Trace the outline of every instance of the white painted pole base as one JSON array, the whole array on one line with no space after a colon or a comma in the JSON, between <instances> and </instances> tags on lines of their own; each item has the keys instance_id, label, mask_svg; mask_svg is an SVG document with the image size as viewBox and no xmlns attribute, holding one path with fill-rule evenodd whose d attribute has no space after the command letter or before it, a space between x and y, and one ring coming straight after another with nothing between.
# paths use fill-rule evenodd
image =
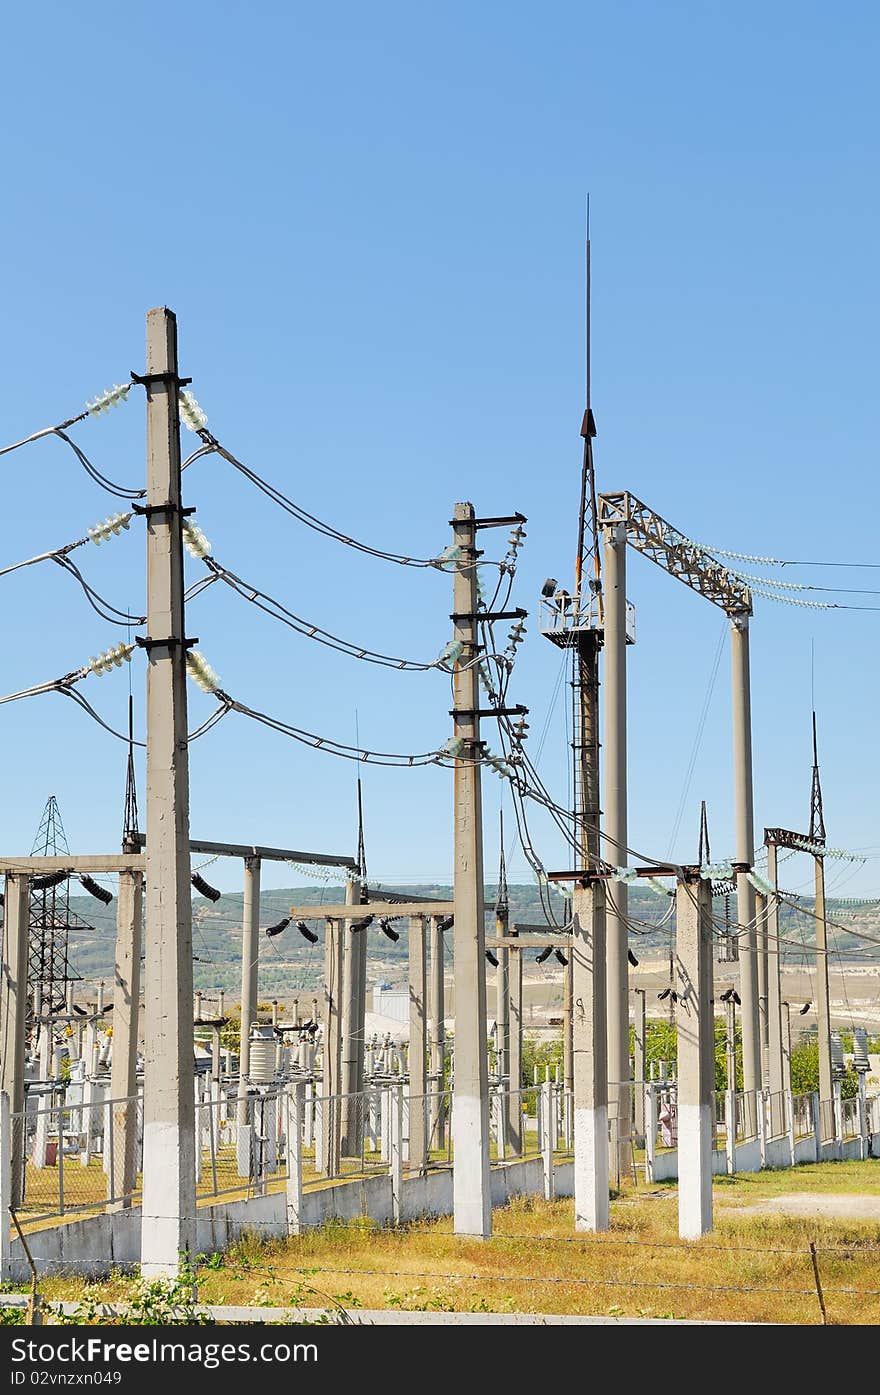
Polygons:
<instances>
[{"instance_id":1,"label":"white painted pole base","mask_svg":"<svg viewBox=\"0 0 880 1395\"><path fill-rule=\"evenodd\" d=\"M679 1197L679 1234L681 1239L696 1239L713 1229L712 1200L712 1152L713 1124L711 1104L690 1104L678 1102L678 1175Z\"/></svg>"},{"instance_id":2,"label":"white painted pole base","mask_svg":"<svg viewBox=\"0 0 880 1395\"><path fill-rule=\"evenodd\" d=\"M144 1123L144 1152L147 1159L162 1159L162 1166L153 1166L145 1177L142 1218L141 1251L141 1275L146 1278L179 1275L181 1256L191 1255L194 1249L195 1218L181 1200L192 1189L194 1168L194 1137L184 1139L179 1128L165 1120Z\"/></svg>"},{"instance_id":3,"label":"white painted pole base","mask_svg":"<svg viewBox=\"0 0 880 1395\"><path fill-rule=\"evenodd\" d=\"M454 1233L486 1238L491 1234L491 1212L488 1143L488 1111L485 1103L476 1097L457 1094L454 1098L452 1118ZM469 1168L462 1165L464 1159L476 1160L476 1167Z\"/></svg>"},{"instance_id":4,"label":"white painted pole base","mask_svg":"<svg viewBox=\"0 0 880 1395\"><path fill-rule=\"evenodd\" d=\"M607 1105L594 1109L576 1109L574 1113L574 1173L575 1227L576 1231L603 1231L609 1229L609 1170Z\"/></svg>"}]
</instances>

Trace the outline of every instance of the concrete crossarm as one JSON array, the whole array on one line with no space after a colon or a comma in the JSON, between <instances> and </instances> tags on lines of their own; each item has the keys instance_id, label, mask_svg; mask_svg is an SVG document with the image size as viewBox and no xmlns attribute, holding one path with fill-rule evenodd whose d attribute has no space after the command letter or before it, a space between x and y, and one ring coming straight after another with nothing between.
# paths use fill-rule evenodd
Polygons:
<instances>
[{"instance_id":1,"label":"concrete crossarm","mask_svg":"<svg viewBox=\"0 0 880 1395\"><path fill-rule=\"evenodd\" d=\"M291 920L341 920L358 919L370 915L377 917L443 916L454 914L454 901L436 901L428 903L424 901L403 902L375 901L356 905L348 904L313 904L292 906L288 913Z\"/></svg>"},{"instance_id":2,"label":"concrete crossarm","mask_svg":"<svg viewBox=\"0 0 880 1395\"><path fill-rule=\"evenodd\" d=\"M37 856L10 858L0 858L0 875L22 874L35 875L56 873L61 871L99 873L130 871L144 872L145 857L141 854L91 855L78 855L63 854L54 856Z\"/></svg>"},{"instance_id":3,"label":"concrete crossarm","mask_svg":"<svg viewBox=\"0 0 880 1395\"><path fill-rule=\"evenodd\" d=\"M750 589L740 579L632 494L625 492L599 494L599 521L602 526L625 525L628 544L649 558L669 573L731 615L752 614L752 601Z\"/></svg>"},{"instance_id":4,"label":"concrete crossarm","mask_svg":"<svg viewBox=\"0 0 880 1395\"><path fill-rule=\"evenodd\" d=\"M267 861L290 861L304 864L346 868L356 872L359 865L355 859L346 855L334 855L256 845L251 845L189 839L190 852L201 855L214 855L247 858L255 857ZM138 838L140 845L144 847L146 840L142 833Z\"/></svg>"}]
</instances>

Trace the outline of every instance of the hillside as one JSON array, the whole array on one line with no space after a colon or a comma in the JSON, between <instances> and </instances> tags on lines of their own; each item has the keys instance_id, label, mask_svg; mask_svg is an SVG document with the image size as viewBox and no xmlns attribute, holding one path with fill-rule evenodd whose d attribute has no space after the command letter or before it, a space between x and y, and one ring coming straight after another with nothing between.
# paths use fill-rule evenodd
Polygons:
<instances>
[{"instance_id":1,"label":"hillside","mask_svg":"<svg viewBox=\"0 0 880 1395\"><path fill-rule=\"evenodd\" d=\"M233 893L212 902L197 895L193 899L194 986L209 994L220 988L237 995L240 988L242 893ZM284 996L319 985L322 966L321 925L319 942L311 946L293 926L271 939L260 933L261 996ZM89 897L71 897L70 907L90 928L70 932L70 959L75 971L88 984L112 979L115 932L115 902L106 907ZM880 962L880 916L875 909L853 912L828 901L827 916L853 929L837 931L830 927L829 938L839 952L866 965ZM293 903L316 905L343 900L343 887L309 887L268 890L261 895L261 928L280 921ZM783 961L795 966L803 963L805 955L799 944L812 945L812 904L805 901L801 911L782 908L781 925L783 936L795 942L784 946ZM390 972L398 976L406 961L406 936L395 944L371 926L369 944L371 980ZM545 924L537 885L520 884L509 886L510 923ZM668 909L668 901L649 888L629 887L629 917L654 927ZM662 928L631 933L631 945L639 958L667 950L674 919ZM396 887L396 892L451 900L452 887L431 884ZM487 927L492 928L495 885L486 887ZM563 923L563 898L553 891L553 906L558 922ZM715 902L716 924L724 923L724 901ZM730 916L736 922L735 897L731 898ZM861 938L861 934L876 937L876 945Z\"/></svg>"}]
</instances>

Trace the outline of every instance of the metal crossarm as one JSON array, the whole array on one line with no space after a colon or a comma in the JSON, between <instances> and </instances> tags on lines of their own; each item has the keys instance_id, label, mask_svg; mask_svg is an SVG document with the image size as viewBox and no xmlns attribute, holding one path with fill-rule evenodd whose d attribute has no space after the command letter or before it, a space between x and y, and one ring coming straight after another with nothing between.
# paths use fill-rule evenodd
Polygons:
<instances>
[{"instance_id":1,"label":"metal crossarm","mask_svg":"<svg viewBox=\"0 0 880 1395\"><path fill-rule=\"evenodd\" d=\"M752 613L752 594L745 584L701 547L692 542L658 514L628 492L599 494L599 520L601 526L625 525L629 544L677 579L724 610L728 615Z\"/></svg>"}]
</instances>

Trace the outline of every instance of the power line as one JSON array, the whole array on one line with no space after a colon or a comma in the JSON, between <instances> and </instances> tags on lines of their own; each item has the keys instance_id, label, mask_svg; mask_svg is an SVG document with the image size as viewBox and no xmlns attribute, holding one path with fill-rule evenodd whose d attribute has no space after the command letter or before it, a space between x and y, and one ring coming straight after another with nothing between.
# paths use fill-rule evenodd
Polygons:
<instances>
[{"instance_id":1,"label":"power line","mask_svg":"<svg viewBox=\"0 0 880 1395\"><path fill-rule=\"evenodd\" d=\"M232 454L208 430L202 429L198 433L206 448L216 452L283 510L311 529L356 550L375 557L402 565L423 568L451 569L457 562L452 549L447 549L446 553L434 558L420 559L395 553L358 541L308 512ZM480 565L502 565L483 561Z\"/></svg>"}]
</instances>

